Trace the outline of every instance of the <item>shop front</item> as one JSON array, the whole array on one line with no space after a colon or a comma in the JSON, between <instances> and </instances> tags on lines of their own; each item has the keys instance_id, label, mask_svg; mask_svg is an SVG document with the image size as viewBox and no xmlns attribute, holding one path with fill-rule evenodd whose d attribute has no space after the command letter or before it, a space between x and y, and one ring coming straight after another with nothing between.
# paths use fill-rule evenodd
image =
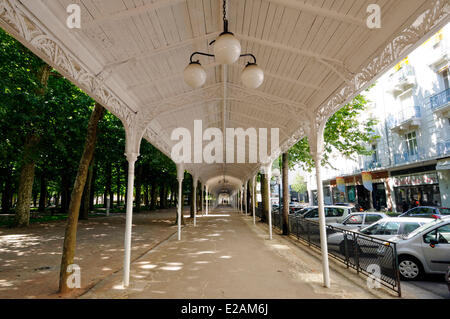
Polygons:
<instances>
[{"instance_id":1,"label":"shop front","mask_svg":"<svg viewBox=\"0 0 450 319\"><path fill-rule=\"evenodd\" d=\"M334 203L340 203L344 202L358 205L365 210L371 209L371 202L375 210L380 211L388 207L387 200L388 196L385 183L389 179L389 174L388 171L365 173L367 177L370 173L370 179L364 181L362 175L349 176L345 177L339 177L329 182L332 187L332 195Z\"/></svg>"},{"instance_id":2,"label":"shop front","mask_svg":"<svg viewBox=\"0 0 450 319\"><path fill-rule=\"evenodd\" d=\"M399 176L393 177L394 181L394 187L395 199L398 211L404 212L409 209L416 206L441 206L441 197L437 172L426 172L428 173L423 173L405 176Z\"/></svg>"}]
</instances>

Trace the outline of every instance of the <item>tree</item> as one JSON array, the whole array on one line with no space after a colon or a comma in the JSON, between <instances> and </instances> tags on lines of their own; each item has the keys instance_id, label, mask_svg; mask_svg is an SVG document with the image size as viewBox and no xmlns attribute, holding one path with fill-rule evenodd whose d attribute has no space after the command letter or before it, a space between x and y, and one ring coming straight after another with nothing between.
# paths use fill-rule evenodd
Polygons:
<instances>
[{"instance_id":1,"label":"tree","mask_svg":"<svg viewBox=\"0 0 450 319\"><path fill-rule=\"evenodd\" d=\"M271 204L269 198L270 187L267 180L267 175L263 174L261 174L260 182L261 186L262 207L261 222L266 222L268 218L269 210Z\"/></svg>"},{"instance_id":2,"label":"tree","mask_svg":"<svg viewBox=\"0 0 450 319\"><path fill-rule=\"evenodd\" d=\"M307 192L307 185L305 180L303 176L299 174L297 174L294 180L294 182L291 186L294 191L300 194Z\"/></svg>"},{"instance_id":3,"label":"tree","mask_svg":"<svg viewBox=\"0 0 450 319\"><path fill-rule=\"evenodd\" d=\"M289 189L289 153L283 153L282 156L282 172L283 194L283 204L282 221L283 219L282 227L283 235L289 235L289 196L290 198Z\"/></svg>"},{"instance_id":4,"label":"tree","mask_svg":"<svg viewBox=\"0 0 450 319\"><path fill-rule=\"evenodd\" d=\"M92 160L95 148L97 137L97 129L98 123L101 119L103 117L104 109L100 104L96 104L93 111L88 125L85 148L82 156L80 162L77 176L72 193L69 209L68 221L66 228L63 248L63 252L60 271L60 280L59 287L60 293L68 293L73 287L68 286L69 273L67 271L68 267L73 264L76 244L76 236L81 200L87 177L90 164Z\"/></svg>"},{"instance_id":5,"label":"tree","mask_svg":"<svg viewBox=\"0 0 450 319\"><path fill-rule=\"evenodd\" d=\"M351 158L357 155L372 155L373 150L367 150L365 145L372 143L380 137L375 135L375 128L377 121L371 118L361 123L360 118L361 113L365 110L368 102L363 95L358 95L352 102L345 106L333 115L327 122L324 133L324 140L325 144L322 165L333 167L329 160L330 154L337 151L343 155ZM289 152L290 160L290 166L300 165L304 169L310 171L314 168L314 161L310 153L308 139L304 138L291 148Z\"/></svg>"},{"instance_id":6,"label":"tree","mask_svg":"<svg viewBox=\"0 0 450 319\"><path fill-rule=\"evenodd\" d=\"M15 146L19 146L16 153L19 159L18 165L19 175L18 198L14 225L18 227L25 227L29 225L30 211L30 205L32 194L36 163L39 147L46 121L45 114L39 112L46 101L46 94L48 81L52 68L35 56L25 47L1 30L0 35L1 42L0 53L0 59L3 63L0 67L0 73L2 97L1 102L3 110L1 126L9 128L3 136L9 143L1 142L6 150L11 149L11 141ZM20 135L10 132L12 126Z\"/></svg>"}]
</instances>

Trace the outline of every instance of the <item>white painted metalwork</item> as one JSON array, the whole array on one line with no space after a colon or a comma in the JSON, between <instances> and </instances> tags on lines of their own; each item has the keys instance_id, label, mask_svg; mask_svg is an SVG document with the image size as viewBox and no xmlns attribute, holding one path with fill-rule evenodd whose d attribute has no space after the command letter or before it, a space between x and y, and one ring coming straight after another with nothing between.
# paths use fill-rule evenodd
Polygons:
<instances>
[{"instance_id":1,"label":"white painted metalwork","mask_svg":"<svg viewBox=\"0 0 450 319\"><path fill-rule=\"evenodd\" d=\"M130 272L131 254L132 223L133 203L134 176L135 163L139 155L140 154L134 153L128 153L126 155L128 162L128 184L127 191L126 214L125 239L124 250L125 250L124 257L124 268L123 283L124 287L128 287L129 285Z\"/></svg>"},{"instance_id":2,"label":"white painted metalwork","mask_svg":"<svg viewBox=\"0 0 450 319\"><path fill-rule=\"evenodd\" d=\"M198 177L199 176L195 175L193 177L193 191L194 197L193 195L194 205L194 227L198 226L197 225L197 193L198 181Z\"/></svg>"},{"instance_id":3,"label":"white painted metalwork","mask_svg":"<svg viewBox=\"0 0 450 319\"><path fill-rule=\"evenodd\" d=\"M183 164L178 164L177 166L177 170L178 190L178 204L177 208L178 224L178 239L180 242L181 238L181 225L182 217L183 211L182 213L183 199L183 193L182 184L183 182L185 169Z\"/></svg>"},{"instance_id":4,"label":"white painted metalwork","mask_svg":"<svg viewBox=\"0 0 450 319\"><path fill-rule=\"evenodd\" d=\"M253 219L253 224L256 225L256 196L255 192L256 188L256 175L254 175L252 181L252 201Z\"/></svg>"},{"instance_id":5,"label":"white painted metalwork","mask_svg":"<svg viewBox=\"0 0 450 319\"><path fill-rule=\"evenodd\" d=\"M81 30L67 29L65 1L0 0L0 26L120 119L125 127L129 168L129 179L125 241L124 286L129 284L129 270L134 172L134 165L142 138L147 140L169 157L174 143L169 137L173 128L182 127L190 128L193 120L202 120L207 127L219 127L225 123L227 127L276 127L280 127L280 146L268 160L272 161L307 135L313 150L320 149L319 128L327 122L328 118L376 80L379 76L404 58L414 49L450 21L450 5L448 0L392 0L374 1L381 5L383 13L383 29L369 29L364 24L368 15L360 1L342 0L337 8L331 0L320 6L295 0L229 0L229 27L240 41L243 48L249 48L258 58L258 64L266 73L265 83L256 91L241 86L241 64L226 68L205 57L207 80L203 89L192 90L184 84L182 73L187 61L189 52L210 50L209 42L217 37L222 30L220 1L174 0L159 0L139 5L124 1L97 0L94 7L90 0L78 0L84 9ZM224 175L230 182L227 187L234 196L234 203L238 209L243 199L240 190L242 183L255 175L266 163L244 164L185 164L184 170L197 173L214 198L223 186L219 182ZM324 257L324 285L329 286L328 266ZM205 189L205 211L209 210ZM314 159L320 158L320 152L315 151ZM246 143L247 150L254 147ZM320 182L320 166L317 173ZM326 239L322 232L322 242Z\"/></svg>"}]
</instances>

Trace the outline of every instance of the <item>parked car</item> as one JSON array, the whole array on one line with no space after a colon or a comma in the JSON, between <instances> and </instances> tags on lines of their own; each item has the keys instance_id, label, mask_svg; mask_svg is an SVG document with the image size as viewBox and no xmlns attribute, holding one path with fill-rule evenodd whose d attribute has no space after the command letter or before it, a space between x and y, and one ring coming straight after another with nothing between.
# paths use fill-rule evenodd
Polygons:
<instances>
[{"instance_id":1,"label":"parked car","mask_svg":"<svg viewBox=\"0 0 450 319\"><path fill-rule=\"evenodd\" d=\"M332 223L339 223L345 218L352 213L357 212L354 207L346 206L347 207L341 206L325 206L325 218L327 224ZM313 220L318 221L319 217L318 207L314 206L305 214L303 214L303 217L309 220Z\"/></svg>"},{"instance_id":2,"label":"parked car","mask_svg":"<svg viewBox=\"0 0 450 319\"><path fill-rule=\"evenodd\" d=\"M450 209L448 208L440 207L442 208L437 207L427 206L418 206L420 207L415 207L400 215L399 217L418 217L433 218L437 218L446 216L450 216Z\"/></svg>"},{"instance_id":3,"label":"parked car","mask_svg":"<svg viewBox=\"0 0 450 319\"><path fill-rule=\"evenodd\" d=\"M449 292L450 290L450 267L448 267L448 270L446 274L446 281L448 286Z\"/></svg>"},{"instance_id":4,"label":"parked car","mask_svg":"<svg viewBox=\"0 0 450 319\"><path fill-rule=\"evenodd\" d=\"M411 218L389 217L388 218L384 218L371 225L360 230L357 230L353 233L346 234L348 243L352 246L356 234L361 234L383 240L388 240L394 236L405 235L410 233L421 226L431 222L430 219L424 218ZM341 254L345 254L344 232L329 234L327 241L330 248L340 252ZM361 253L376 254L379 243L374 243L372 244L363 238L357 241L358 249Z\"/></svg>"},{"instance_id":5,"label":"parked car","mask_svg":"<svg viewBox=\"0 0 450 319\"><path fill-rule=\"evenodd\" d=\"M338 206L354 207L358 212L363 212L364 210L358 203L354 204L356 203L336 203L333 205Z\"/></svg>"},{"instance_id":6,"label":"parked car","mask_svg":"<svg viewBox=\"0 0 450 319\"><path fill-rule=\"evenodd\" d=\"M347 230L354 230L367 227L368 226L384 218L388 218L389 216L383 213L379 212L372 212L368 213L352 213L340 223L332 223L328 225Z\"/></svg>"},{"instance_id":7,"label":"parked car","mask_svg":"<svg viewBox=\"0 0 450 319\"><path fill-rule=\"evenodd\" d=\"M308 207L310 206L302 205L298 205L300 206L290 206L289 209L289 214L293 214L299 211Z\"/></svg>"},{"instance_id":8,"label":"parked car","mask_svg":"<svg viewBox=\"0 0 450 319\"><path fill-rule=\"evenodd\" d=\"M314 208L312 207L301 207L290 211L289 213L294 215L297 216L301 216L303 215L312 209Z\"/></svg>"},{"instance_id":9,"label":"parked car","mask_svg":"<svg viewBox=\"0 0 450 319\"><path fill-rule=\"evenodd\" d=\"M401 278L407 280L416 280L422 277L423 273L432 274L446 274L450 266L450 217L445 217L434 220L423 225L407 235L393 237L388 239L391 242L395 242L397 251L399 266L399 270ZM384 255L385 249L381 247L378 253L381 257Z\"/></svg>"}]
</instances>

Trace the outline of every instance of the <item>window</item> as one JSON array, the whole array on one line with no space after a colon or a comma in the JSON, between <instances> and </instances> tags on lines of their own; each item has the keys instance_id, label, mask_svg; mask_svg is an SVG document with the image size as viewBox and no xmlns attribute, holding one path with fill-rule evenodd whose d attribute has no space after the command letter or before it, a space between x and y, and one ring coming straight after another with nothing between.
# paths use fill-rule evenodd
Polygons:
<instances>
[{"instance_id":1,"label":"window","mask_svg":"<svg viewBox=\"0 0 450 319\"><path fill-rule=\"evenodd\" d=\"M378 223L371 226L363 231L362 232L363 234L372 235L397 235L400 228L400 223L396 222L386 222L384 223Z\"/></svg>"},{"instance_id":2,"label":"window","mask_svg":"<svg viewBox=\"0 0 450 319\"><path fill-rule=\"evenodd\" d=\"M383 223L377 223L361 231L361 233L368 235L373 235L377 233L382 229L383 225Z\"/></svg>"},{"instance_id":3,"label":"window","mask_svg":"<svg viewBox=\"0 0 450 319\"><path fill-rule=\"evenodd\" d=\"M368 224L369 225L376 222L381 219L382 219L382 216L381 215L371 214L367 214L365 220L365 224Z\"/></svg>"},{"instance_id":4,"label":"window","mask_svg":"<svg viewBox=\"0 0 450 319\"><path fill-rule=\"evenodd\" d=\"M431 217L434 213L435 215L435 210L432 208L426 208L424 207L419 210L421 216L426 216Z\"/></svg>"},{"instance_id":5,"label":"window","mask_svg":"<svg viewBox=\"0 0 450 319\"><path fill-rule=\"evenodd\" d=\"M418 214L418 208L414 208L409 210L405 213L405 216L416 216L414 215Z\"/></svg>"},{"instance_id":6,"label":"window","mask_svg":"<svg viewBox=\"0 0 450 319\"><path fill-rule=\"evenodd\" d=\"M450 87L450 77L449 70L448 68L446 69L441 73L442 75L443 80L444 82L444 86L445 90L448 90Z\"/></svg>"},{"instance_id":7,"label":"window","mask_svg":"<svg viewBox=\"0 0 450 319\"><path fill-rule=\"evenodd\" d=\"M405 141L405 147L409 155L414 155L418 154L418 147L416 135L416 133L415 131L404 135Z\"/></svg>"},{"instance_id":8,"label":"window","mask_svg":"<svg viewBox=\"0 0 450 319\"><path fill-rule=\"evenodd\" d=\"M343 223L346 225L361 225L363 222L363 215L359 214L355 215L350 215L348 219Z\"/></svg>"},{"instance_id":9,"label":"window","mask_svg":"<svg viewBox=\"0 0 450 319\"><path fill-rule=\"evenodd\" d=\"M305 218L318 218L318 209L316 208L317 209L312 209L311 211L306 214L305 213Z\"/></svg>"},{"instance_id":10,"label":"window","mask_svg":"<svg viewBox=\"0 0 450 319\"><path fill-rule=\"evenodd\" d=\"M326 213L325 211L326 217L339 217L343 216L344 213L344 209L338 208L326 208Z\"/></svg>"},{"instance_id":11,"label":"window","mask_svg":"<svg viewBox=\"0 0 450 319\"><path fill-rule=\"evenodd\" d=\"M421 207L416 207L418 208L411 209L408 214L408 216L415 217L430 217L435 213L433 208Z\"/></svg>"},{"instance_id":12,"label":"window","mask_svg":"<svg viewBox=\"0 0 450 319\"><path fill-rule=\"evenodd\" d=\"M372 162L374 163L378 163L378 153L377 146L378 145L374 144L372 146L373 155L372 153Z\"/></svg>"},{"instance_id":13,"label":"window","mask_svg":"<svg viewBox=\"0 0 450 319\"><path fill-rule=\"evenodd\" d=\"M450 225L449 224L440 227L428 233L424 236L424 242L430 244L432 239L436 241L440 244L449 244L450 242Z\"/></svg>"},{"instance_id":14,"label":"window","mask_svg":"<svg viewBox=\"0 0 450 319\"><path fill-rule=\"evenodd\" d=\"M402 234L406 235L410 233L421 226L421 224L417 223L405 223L403 226Z\"/></svg>"},{"instance_id":15,"label":"window","mask_svg":"<svg viewBox=\"0 0 450 319\"><path fill-rule=\"evenodd\" d=\"M394 222L389 222L385 224L383 229L380 235L397 235L400 227L400 223Z\"/></svg>"}]
</instances>

